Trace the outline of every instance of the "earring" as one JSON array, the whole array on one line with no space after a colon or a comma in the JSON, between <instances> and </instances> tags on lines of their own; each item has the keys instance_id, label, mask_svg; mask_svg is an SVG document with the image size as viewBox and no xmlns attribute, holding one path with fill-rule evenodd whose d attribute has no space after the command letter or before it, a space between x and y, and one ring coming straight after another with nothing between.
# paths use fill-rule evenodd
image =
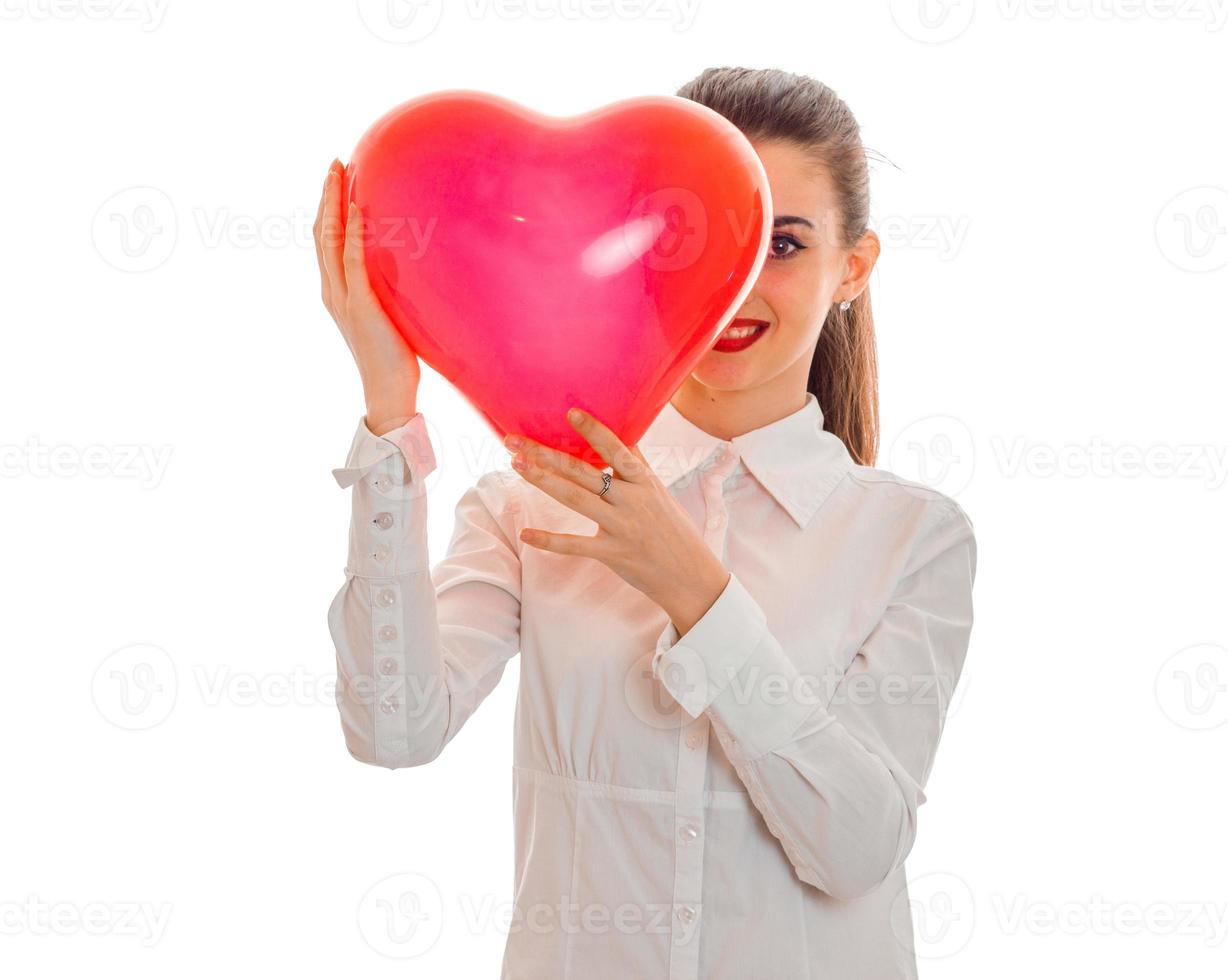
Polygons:
<instances>
[{"instance_id":1,"label":"earring","mask_svg":"<svg viewBox=\"0 0 1228 980\"><path fill-rule=\"evenodd\" d=\"M847 311L850 307L851 301L847 300L843 300L840 304L839 308L841 312Z\"/></svg>"}]
</instances>

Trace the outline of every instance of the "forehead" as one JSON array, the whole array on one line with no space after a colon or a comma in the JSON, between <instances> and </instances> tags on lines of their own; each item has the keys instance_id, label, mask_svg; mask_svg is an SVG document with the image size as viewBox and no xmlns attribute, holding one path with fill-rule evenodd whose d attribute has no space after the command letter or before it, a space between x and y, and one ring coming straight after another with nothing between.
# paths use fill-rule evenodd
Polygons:
<instances>
[{"instance_id":1,"label":"forehead","mask_svg":"<svg viewBox=\"0 0 1228 980\"><path fill-rule=\"evenodd\" d=\"M778 215L788 214L806 217L817 223L818 218L831 210L834 204L834 193L829 174L795 144L777 141L751 143L764 167L771 191L774 212Z\"/></svg>"}]
</instances>

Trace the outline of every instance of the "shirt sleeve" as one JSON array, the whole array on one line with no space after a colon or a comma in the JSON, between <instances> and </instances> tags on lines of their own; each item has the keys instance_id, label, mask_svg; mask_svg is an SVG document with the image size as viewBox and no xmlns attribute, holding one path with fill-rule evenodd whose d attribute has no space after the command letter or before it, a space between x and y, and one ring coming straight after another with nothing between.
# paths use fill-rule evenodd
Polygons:
<instances>
[{"instance_id":1,"label":"shirt sleeve","mask_svg":"<svg viewBox=\"0 0 1228 980\"><path fill-rule=\"evenodd\" d=\"M671 621L660 637L653 658L653 673L691 717L705 712L735 771L801 880L839 899L868 895L902 865L915 840L916 818L951 698L963 666L971 631L976 548L972 526L959 506L949 501L904 563L890 601L842 675L824 689L803 680L797 664L815 661L804 650L786 651L772 633L760 606L734 574L708 612L681 638Z\"/></svg>"},{"instance_id":2,"label":"shirt sleeve","mask_svg":"<svg viewBox=\"0 0 1228 980\"><path fill-rule=\"evenodd\" d=\"M361 418L344 466L331 471L340 487L352 487L348 554L344 583L328 609L328 625L336 650L338 710L348 751L359 761L388 768L422 765L436 758L499 681L508 660L519 651L521 564L501 521L506 510L503 473L485 473L456 504L454 531L445 557L431 570L428 559L426 479L437 467L424 416L420 412L398 428L376 437Z\"/></svg>"}]
</instances>

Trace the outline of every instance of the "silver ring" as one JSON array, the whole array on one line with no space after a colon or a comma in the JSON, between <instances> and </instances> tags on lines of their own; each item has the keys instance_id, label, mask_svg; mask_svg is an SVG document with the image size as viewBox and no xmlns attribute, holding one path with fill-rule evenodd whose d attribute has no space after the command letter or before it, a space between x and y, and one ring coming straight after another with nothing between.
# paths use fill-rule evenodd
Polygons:
<instances>
[{"instance_id":1,"label":"silver ring","mask_svg":"<svg viewBox=\"0 0 1228 980\"><path fill-rule=\"evenodd\" d=\"M602 489L598 492L598 496L604 495L610 487L612 482L612 476L610 473L602 471L603 484Z\"/></svg>"}]
</instances>

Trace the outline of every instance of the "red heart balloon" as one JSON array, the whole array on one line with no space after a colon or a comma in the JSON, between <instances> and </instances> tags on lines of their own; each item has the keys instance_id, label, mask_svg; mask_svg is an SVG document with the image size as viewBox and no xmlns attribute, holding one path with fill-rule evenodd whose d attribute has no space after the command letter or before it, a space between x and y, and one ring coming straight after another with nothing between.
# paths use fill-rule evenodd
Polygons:
<instances>
[{"instance_id":1,"label":"red heart balloon","mask_svg":"<svg viewBox=\"0 0 1228 980\"><path fill-rule=\"evenodd\" d=\"M366 222L365 257L372 286L387 313L422 360L451 382L502 437L512 431L594 463L592 452L565 419L566 409L576 404L609 426L628 447L634 445L745 301L766 257L770 236L770 190L762 164L745 136L723 116L695 102L671 95L627 99L575 117L548 117L490 93L451 89L410 100L383 116L363 135L352 156L343 200L356 202Z\"/></svg>"}]
</instances>

